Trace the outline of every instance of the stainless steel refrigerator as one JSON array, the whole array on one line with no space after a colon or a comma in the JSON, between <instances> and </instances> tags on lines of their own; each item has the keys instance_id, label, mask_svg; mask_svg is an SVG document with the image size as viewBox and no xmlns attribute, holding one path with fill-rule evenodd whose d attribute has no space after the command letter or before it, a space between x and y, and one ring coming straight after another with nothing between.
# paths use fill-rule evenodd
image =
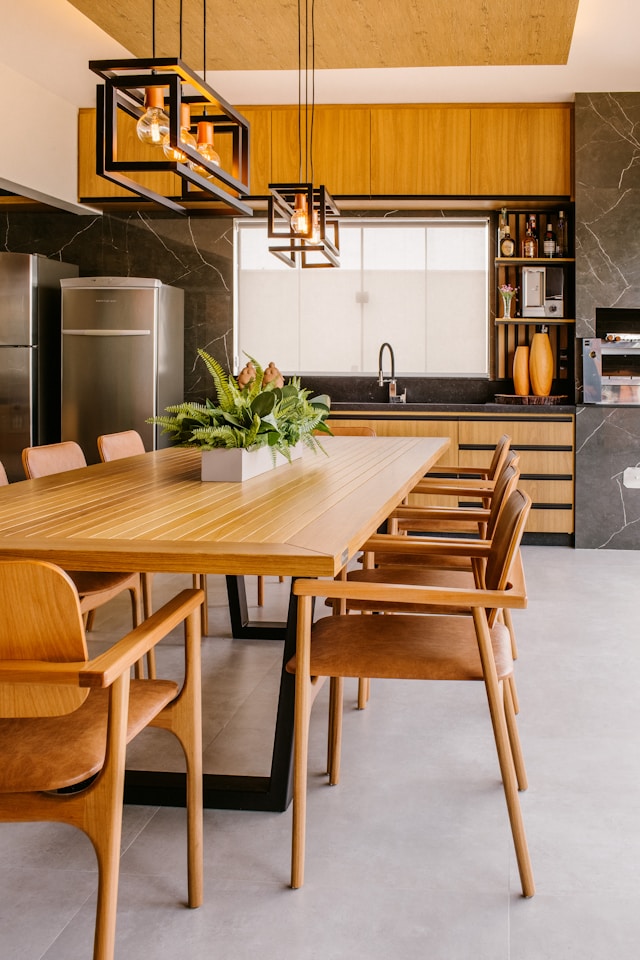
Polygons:
<instances>
[{"instance_id":1,"label":"stainless steel refrigerator","mask_svg":"<svg viewBox=\"0 0 640 960\"><path fill-rule=\"evenodd\" d=\"M147 418L163 413L166 406L182 402L184 398L184 291L153 278L111 277L86 277L62 281L62 440L76 440L82 448L88 463L98 462L97 437L102 434L134 429L139 432L148 451L169 445L170 439L159 427L146 423Z\"/></svg>"},{"instance_id":2,"label":"stainless steel refrigerator","mask_svg":"<svg viewBox=\"0 0 640 960\"><path fill-rule=\"evenodd\" d=\"M79 267L37 255L7 252L0 252L0 458L11 481L24 480L21 458L22 449L29 446L60 441L61 382L60 377L61 279L77 277Z\"/></svg>"}]
</instances>

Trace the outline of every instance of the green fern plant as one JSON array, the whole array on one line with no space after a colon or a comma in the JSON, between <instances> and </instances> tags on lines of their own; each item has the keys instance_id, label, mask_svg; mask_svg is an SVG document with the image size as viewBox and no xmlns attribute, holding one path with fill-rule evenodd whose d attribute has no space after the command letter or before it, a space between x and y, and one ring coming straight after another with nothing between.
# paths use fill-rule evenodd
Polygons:
<instances>
[{"instance_id":1,"label":"green fern plant","mask_svg":"<svg viewBox=\"0 0 640 960\"><path fill-rule=\"evenodd\" d=\"M186 402L165 408L165 415L150 418L147 422L161 425L164 433L171 433L175 445L196 446L204 450L219 448L237 448L256 449L266 445L290 459L290 448L300 442L314 450L323 449L316 433L332 434L325 421L330 409L330 400L326 395L310 398L310 391L303 388L299 377L293 377L280 387L275 381L265 382L265 371L253 358L249 359L256 373L245 383L226 373L218 361L202 349L197 351L213 381L215 400L208 399L203 403Z\"/></svg>"}]
</instances>

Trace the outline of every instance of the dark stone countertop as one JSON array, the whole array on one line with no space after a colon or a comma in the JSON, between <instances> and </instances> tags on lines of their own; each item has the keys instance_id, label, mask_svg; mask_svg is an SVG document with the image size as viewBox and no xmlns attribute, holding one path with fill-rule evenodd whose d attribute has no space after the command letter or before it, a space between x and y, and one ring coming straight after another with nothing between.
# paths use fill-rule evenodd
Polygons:
<instances>
[{"instance_id":1,"label":"dark stone countertop","mask_svg":"<svg viewBox=\"0 0 640 960\"><path fill-rule=\"evenodd\" d=\"M331 409L336 412L349 411L357 411L367 415L391 414L396 417L402 416L409 417L413 414L423 414L444 412L453 414L462 413L482 414L482 413L536 416L558 414L573 414L577 411L575 405L535 404L462 403L389 403L346 401L340 401L331 403Z\"/></svg>"}]
</instances>

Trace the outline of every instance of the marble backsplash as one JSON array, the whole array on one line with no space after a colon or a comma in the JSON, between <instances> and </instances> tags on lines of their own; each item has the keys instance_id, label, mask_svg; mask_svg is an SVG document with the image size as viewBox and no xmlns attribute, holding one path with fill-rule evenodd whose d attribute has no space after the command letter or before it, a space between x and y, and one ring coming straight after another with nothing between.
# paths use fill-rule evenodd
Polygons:
<instances>
[{"instance_id":1,"label":"marble backsplash","mask_svg":"<svg viewBox=\"0 0 640 960\"><path fill-rule=\"evenodd\" d=\"M39 212L0 212L0 249L13 252L34 253L78 265L82 276L127 276L152 277L185 290L185 397L200 400L204 394L203 385L211 383L196 355L197 347L203 347L231 367L233 354L232 288L233 284L233 222L230 218L202 217L173 217L137 212L115 216L103 215L80 216L54 211Z\"/></svg>"},{"instance_id":2,"label":"marble backsplash","mask_svg":"<svg viewBox=\"0 0 640 960\"><path fill-rule=\"evenodd\" d=\"M576 322L576 338L586 338L595 335L595 311L597 307L640 308L640 234L640 93L590 93L576 95L575 108ZM640 462L640 407L578 406L576 421L576 467L575 546L585 548L640 549L640 489L624 487L623 470ZM578 388L582 386L579 364L576 373ZM578 365L582 349L576 349Z\"/></svg>"},{"instance_id":3,"label":"marble backsplash","mask_svg":"<svg viewBox=\"0 0 640 960\"><path fill-rule=\"evenodd\" d=\"M640 235L640 93L592 93L575 95L575 202L576 238L576 337L583 338L595 335L595 307L640 307Z\"/></svg>"},{"instance_id":4,"label":"marble backsplash","mask_svg":"<svg viewBox=\"0 0 640 960\"><path fill-rule=\"evenodd\" d=\"M625 486L624 472L627 468L640 466L640 408L620 407L582 406L577 409L576 428L575 543L576 548L598 549L638 549L640 545L640 488Z\"/></svg>"}]
</instances>

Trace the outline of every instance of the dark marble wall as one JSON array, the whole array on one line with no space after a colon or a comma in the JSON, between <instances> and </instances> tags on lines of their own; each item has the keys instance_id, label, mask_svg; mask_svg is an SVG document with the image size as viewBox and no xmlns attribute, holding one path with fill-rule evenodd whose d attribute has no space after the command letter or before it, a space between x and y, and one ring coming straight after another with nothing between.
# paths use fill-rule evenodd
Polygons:
<instances>
[{"instance_id":1,"label":"dark marble wall","mask_svg":"<svg viewBox=\"0 0 640 960\"><path fill-rule=\"evenodd\" d=\"M141 213L113 216L81 216L53 211L19 212L0 213L0 249L13 252L36 253L78 265L82 276L127 276L152 277L185 290L185 394L188 399L200 399L211 383L200 362L196 364L196 349L202 346L231 368L233 355L232 316L233 224L230 218L178 217Z\"/></svg>"},{"instance_id":2,"label":"dark marble wall","mask_svg":"<svg viewBox=\"0 0 640 960\"><path fill-rule=\"evenodd\" d=\"M576 336L582 338L595 335L595 307L640 307L640 93L576 94L575 113L576 322Z\"/></svg>"},{"instance_id":3,"label":"dark marble wall","mask_svg":"<svg viewBox=\"0 0 640 960\"><path fill-rule=\"evenodd\" d=\"M583 338L595 335L595 307L640 307L640 93L576 94L575 115L575 176L576 260L576 337ZM575 546L585 548L640 549L640 490L624 486L624 469L640 464L640 407L579 406L576 422L576 479ZM577 381L580 389L581 372L578 368Z\"/></svg>"},{"instance_id":4,"label":"dark marble wall","mask_svg":"<svg viewBox=\"0 0 640 960\"><path fill-rule=\"evenodd\" d=\"M630 487L625 484L624 472L627 468L640 466L640 409L631 407L580 406L577 411L576 424L576 441L575 546L579 548L640 549L640 488Z\"/></svg>"}]
</instances>

